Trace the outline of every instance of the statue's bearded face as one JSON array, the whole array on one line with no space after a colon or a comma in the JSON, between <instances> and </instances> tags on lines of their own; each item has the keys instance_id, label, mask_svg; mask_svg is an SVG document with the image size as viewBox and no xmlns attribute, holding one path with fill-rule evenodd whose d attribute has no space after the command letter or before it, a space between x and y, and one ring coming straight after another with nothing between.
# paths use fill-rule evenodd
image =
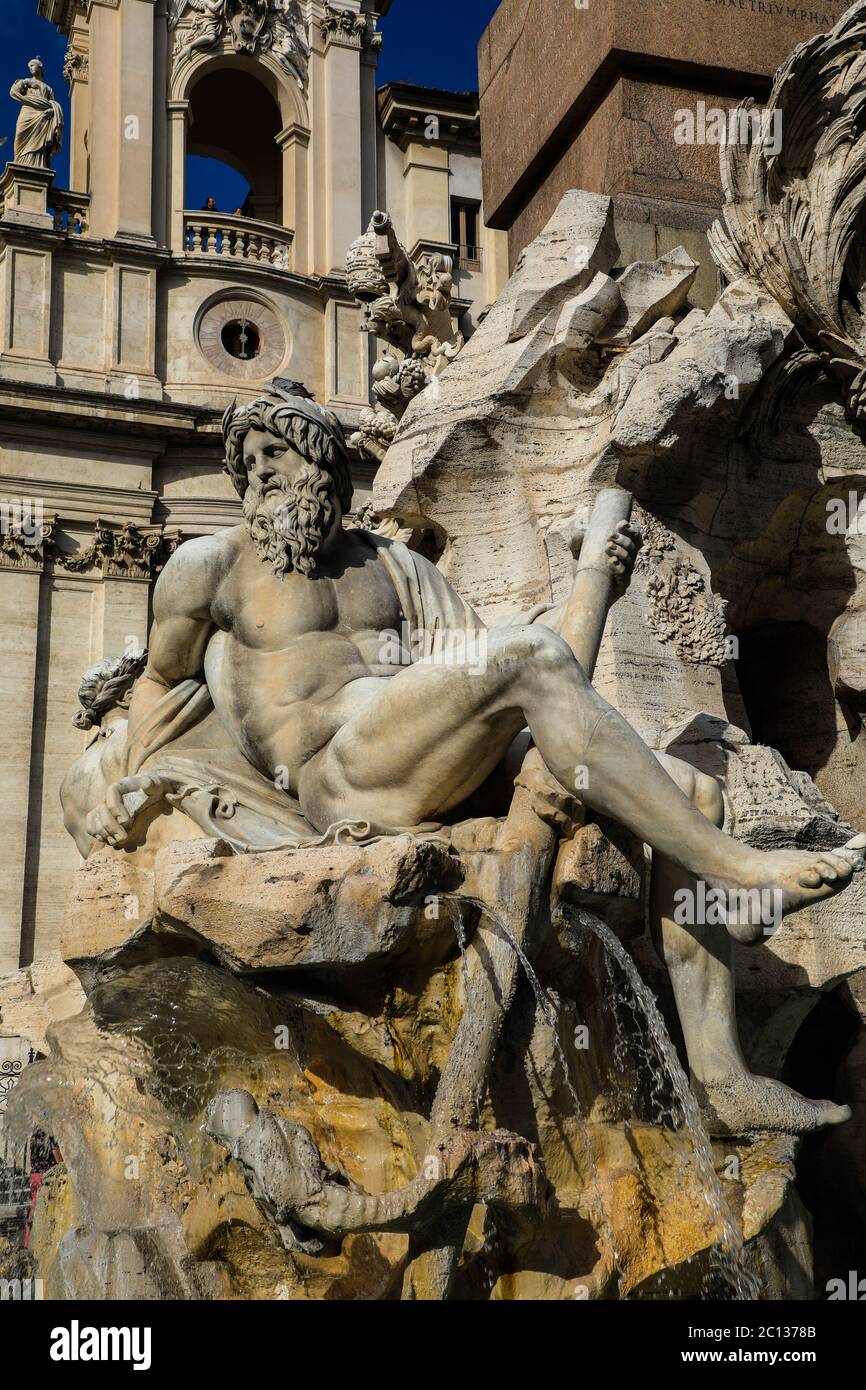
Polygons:
<instances>
[{"instance_id":1,"label":"statue's bearded face","mask_svg":"<svg viewBox=\"0 0 866 1390\"><path fill-rule=\"evenodd\" d=\"M333 481L329 473L304 459L290 444L272 434L250 429L244 444L244 460L249 483L243 501L243 512L260 558L279 576L294 569L309 578L314 574L320 552L340 527L342 516Z\"/></svg>"}]
</instances>

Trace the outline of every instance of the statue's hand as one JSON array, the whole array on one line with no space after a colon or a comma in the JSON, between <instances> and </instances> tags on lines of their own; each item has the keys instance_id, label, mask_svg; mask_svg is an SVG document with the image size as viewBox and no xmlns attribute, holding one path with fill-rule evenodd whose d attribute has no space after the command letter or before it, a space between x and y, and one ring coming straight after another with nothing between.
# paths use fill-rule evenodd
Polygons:
<instances>
[{"instance_id":1,"label":"statue's hand","mask_svg":"<svg viewBox=\"0 0 866 1390\"><path fill-rule=\"evenodd\" d=\"M622 521L611 535L606 546L606 553L608 557L608 565L616 586L620 592L624 592L630 581L639 549L643 542L641 533L631 522Z\"/></svg>"},{"instance_id":2,"label":"statue's hand","mask_svg":"<svg viewBox=\"0 0 866 1390\"><path fill-rule=\"evenodd\" d=\"M108 788L105 801L87 815L86 829L93 839L114 847L119 847L126 843L130 836L134 822L140 812L161 799L164 790L160 780L147 774L123 778ZM135 796L135 802L130 809L124 801L124 797Z\"/></svg>"}]
</instances>

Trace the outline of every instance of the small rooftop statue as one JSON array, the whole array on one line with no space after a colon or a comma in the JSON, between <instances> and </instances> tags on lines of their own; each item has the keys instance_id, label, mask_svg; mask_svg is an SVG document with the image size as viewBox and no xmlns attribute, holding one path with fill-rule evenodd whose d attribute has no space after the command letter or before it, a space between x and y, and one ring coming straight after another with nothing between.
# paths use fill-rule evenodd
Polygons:
<instances>
[{"instance_id":1,"label":"small rooftop statue","mask_svg":"<svg viewBox=\"0 0 866 1390\"><path fill-rule=\"evenodd\" d=\"M44 82L44 68L41 58L35 57L28 65L30 76L15 82L10 91L11 98L20 103L21 108L16 127L14 145L14 163L46 169L50 168L51 160L61 149L64 127L64 116L60 104L55 100L52 88Z\"/></svg>"}]
</instances>

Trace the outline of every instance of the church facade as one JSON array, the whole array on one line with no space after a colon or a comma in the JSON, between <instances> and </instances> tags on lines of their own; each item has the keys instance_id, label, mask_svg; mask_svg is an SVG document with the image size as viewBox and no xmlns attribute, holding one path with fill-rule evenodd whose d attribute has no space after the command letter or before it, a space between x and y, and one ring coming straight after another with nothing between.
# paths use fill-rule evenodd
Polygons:
<instances>
[{"instance_id":1,"label":"church facade","mask_svg":"<svg viewBox=\"0 0 866 1390\"><path fill-rule=\"evenodd\" d=\"M346 252L377 208L387 208L410 255L439 251L454 257L454 314L467 334L504 279L504 236L484 229L477 97L397 84L378 88L379 24L392 0L347 0L338 7L315 0L38 0L38 13L69 37L64 73L71 89L69 189L57 189L51 169L11 161L0 184L0 476L0 666L9 748L0 773L0 817L4 847L0 909L0 972L12 970L55 948L76 851L62 824L57 792L63 772L81 750L83 736L71 723L80 675L94 661L146 645L153 582L166 558L184 539L235 522L239 504L223 471L219 419L228 401L251 396L274 375L300 380L352 430L369 400L374 341L365 333L345 275ZM251 195L241 210L188 208L185 175L190 154L217 157L245 176ZM354 475L359 502L368 494L375 466L358 458Z\"/></svg>"}]
</instances>

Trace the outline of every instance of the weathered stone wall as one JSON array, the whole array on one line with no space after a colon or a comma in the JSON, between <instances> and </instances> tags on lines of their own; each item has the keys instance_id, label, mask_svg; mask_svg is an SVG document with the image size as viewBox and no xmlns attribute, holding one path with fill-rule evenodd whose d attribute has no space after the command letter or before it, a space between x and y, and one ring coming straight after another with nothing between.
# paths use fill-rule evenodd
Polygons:
<instances>
[{"instance_id":1,"label":"weathered stone wall","mask_svg":"<svg viewBox=\"0 0 866 1390\"><path fill-rule=\"evenodd\" d=\"M584 7L547 0L536 0L529 25L523 0L503 0L478 45L486 209L491 226L508 229L512 270L520 252L542 229L566 190L577 187L614 196L624 261L658 255L680 241L704 265L693 302L709 308L716 284L698 238L721 204L717 144L675 144L673 115L680 107L695 110L698 100L727 111L745 95L765 99L773 71L796 43L835 24L845 6L772 4L763 0L672 0L648 6L639 0L596 0Z\"/></svg>"}]
</instances>

